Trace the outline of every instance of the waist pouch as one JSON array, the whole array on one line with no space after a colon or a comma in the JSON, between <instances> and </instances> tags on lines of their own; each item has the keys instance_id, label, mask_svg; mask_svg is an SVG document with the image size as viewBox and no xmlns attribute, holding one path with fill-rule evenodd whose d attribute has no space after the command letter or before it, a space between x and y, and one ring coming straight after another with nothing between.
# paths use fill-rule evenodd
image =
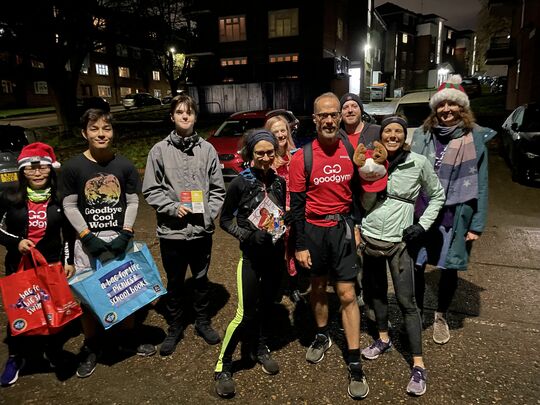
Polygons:
<instances>
[{"instance_id":1,"label":"waist pouch","mask_svg":"<svg viewBox=\"0 0 540 405\"><path fill-rule=\"evenodd\" d=\"M362 235L362 240L359 247L362 252L363 253L373 257L388 257L392 256L400 251L405 247L405 243L401 242L389 242Z\"/></svg>"}]
</instances>

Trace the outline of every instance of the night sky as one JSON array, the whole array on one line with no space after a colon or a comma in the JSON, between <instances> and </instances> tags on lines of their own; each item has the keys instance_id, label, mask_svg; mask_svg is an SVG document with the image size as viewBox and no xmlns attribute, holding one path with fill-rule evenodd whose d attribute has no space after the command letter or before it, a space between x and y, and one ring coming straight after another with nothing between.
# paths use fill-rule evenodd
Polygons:
<instances>
[{"instance_id":1,"label":"night sky","mask_svg":"<svg viewBox=\"0 0 540 405\"><path fill-rule=\"evenodd\" d=\"M385 0L375 0L375 7L385 3L389 2L414 12L424 14L436 14L448 20L445 24L457 29L468 29L475 30L477 23L477 16L481 6L479 0L395 0L391 1Z\"/></svg>"}]
</instances>

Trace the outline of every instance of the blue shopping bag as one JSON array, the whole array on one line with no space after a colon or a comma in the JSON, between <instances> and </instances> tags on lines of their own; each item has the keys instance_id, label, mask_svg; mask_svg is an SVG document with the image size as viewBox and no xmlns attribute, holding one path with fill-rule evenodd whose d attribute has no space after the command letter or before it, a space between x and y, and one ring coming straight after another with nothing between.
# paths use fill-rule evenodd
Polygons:
<instances>
[{"instance_id":1,"label":"blue shopping bag","mask_svg":"<svg viewBox=\"0 0 540 405\"><path fill-rule=\"evenodd\" d=\"M156 264L146 244L142 242L133 242L133 247L129 249L125 255L113 259L102 264L98 261L96 265L96 269L84 272L75 276L70 282L72 290L95 314L105 329L113 326L162 295L166 293Z\"/></svg>"}]
</instances>

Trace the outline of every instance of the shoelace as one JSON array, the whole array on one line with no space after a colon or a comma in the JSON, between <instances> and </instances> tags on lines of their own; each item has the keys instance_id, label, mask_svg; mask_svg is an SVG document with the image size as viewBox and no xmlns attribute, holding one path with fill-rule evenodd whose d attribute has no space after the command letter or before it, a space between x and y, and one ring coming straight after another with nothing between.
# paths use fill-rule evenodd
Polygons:
<instances>
[{"instance_id":1,"label":"shoelace","mask_svg":"<svg viewBox=\"0 0 540 405\"><path fill-rule=\"evenodd\" d=\"M422 371L415 367L414 369L413 367L413 374L412 378L415 383L419 383L424 379Z\"/></svg>"},{"instance_id":2,"label":"shoelace","mask_svg":"<svg viewBox=\"0 0 540 405\"><path fill-rule=\"evenodd\" d=\"M380 339L376 340L372 346L372 347L377 349L381 352L383 352L389 346L389 342L385 342L381 340L383 339Z\"/></svg>"},{"instance_id":3,"label":"shoelace","mask_svg":"<svg viewBox=\"0 0 540 405\"><path fill-rule=\"evenodd\" d=\"M313 348L318 349L319 349L323 348L326 343L328 342L328 338L325 336L321 334L318 334L313 344Z\"/></svg>"}]
</instances>

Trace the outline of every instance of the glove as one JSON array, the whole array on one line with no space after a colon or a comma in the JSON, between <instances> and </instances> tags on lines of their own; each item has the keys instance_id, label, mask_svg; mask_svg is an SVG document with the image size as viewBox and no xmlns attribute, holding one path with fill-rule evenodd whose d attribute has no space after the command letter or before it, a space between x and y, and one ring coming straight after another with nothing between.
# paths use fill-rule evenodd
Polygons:
<instances>
[{"instance_id":1,"label":"glove","mask_svg":"<svg viewBox=\"0 0 540 405\"><path fill-rule=\"evenodd\" d=\"M89 254L95 257L99 256L107 251L108 251L107 243L90 232L81 238L81 242Z\"/></svg>"},{"instance_id":2,"label":"glove","mask_svg":"<svg viewBox=\"0 0 540 405\"><path fill-rule=\"evenodd\" d=\"M133 232L124 229L121 230L116 238L107 243L108 248L115 256L119 256L125 252L129 243L133 236Z\"/></svg>"},{"instance_id":3,"label":"glove","mask_svg":"<svg viewBox=\"0 0 540 405\"><path fill-rule=\"evenodd\" d=\"M250 243L255 246L261 246L267 243L267 242L271 242L272 238L270 234L267 232L263 230L256 230L250 235L249 240Z\"/></svg>"},{"instance_id":4,"label":"glove","mask_svg":"<svg viewBox=\"0 0 540 405\"><path fill-rule=\"evenodd\" d=\"M425 232L425 230L421 225L417 223L410 226L404 229L402 240L408 244L414 243L418 243Z\"/></svg>"}]
</instances>

